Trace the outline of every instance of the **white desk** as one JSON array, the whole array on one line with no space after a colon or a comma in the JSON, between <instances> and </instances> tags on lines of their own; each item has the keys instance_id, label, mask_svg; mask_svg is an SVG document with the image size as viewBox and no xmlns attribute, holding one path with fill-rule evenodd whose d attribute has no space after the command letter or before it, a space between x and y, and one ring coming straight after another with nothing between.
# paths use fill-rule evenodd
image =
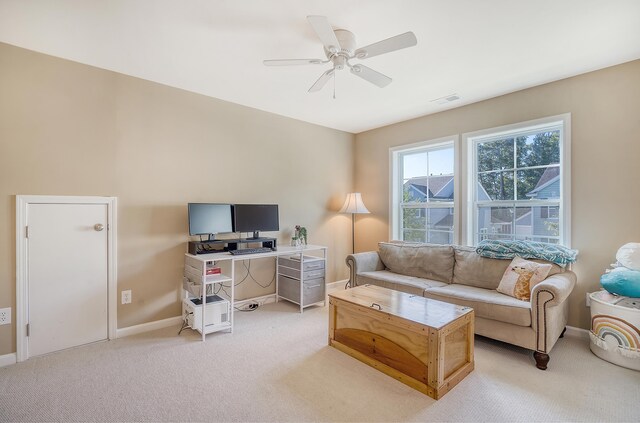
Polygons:
<instances>
[{"instance_id":1,"label":"white desk","mask_svg":"<svg viewBox=\"0 0 640 423\"><path fill-rule=\"evenodd\" d=\"M192 282L201 285L200 294L202 301L202 330L198 329L202 334L203 342L206 334L222 330L233 331L235 270L235 262L263 258L274 257L278 261L278 257L296 257L300 264L300 272L297 278L286 275L281 275L278 262L276 262L276 286L275 297L276 301L281 298L299 305L301 314L305 307L326 301L326 279L324 279L322 301L306 304L304 300L304 282L306 254L311 252L322 253L321 257L313 256L314 260L322 259L326 264L327 252L327 247L314 245L309 245L302 247L281 246L275 251L254 254L234 255L227 252L195 255L185 253L185 270L184 275ZM215 325L214 327L206 327L205 322L206 298L207 285L222 284L229 282L231 286L228 295L230 303L230 318L228 324ZM290 279L298 280L300 285L299 294L301 299L297 302L291 295L285 296L279 295L279 280L280 276L286 277L288 283ZM221 266L222 274L206 275L207 266ZM185 299L190 294L185 290Z\"/></svg>"}]
</instances>

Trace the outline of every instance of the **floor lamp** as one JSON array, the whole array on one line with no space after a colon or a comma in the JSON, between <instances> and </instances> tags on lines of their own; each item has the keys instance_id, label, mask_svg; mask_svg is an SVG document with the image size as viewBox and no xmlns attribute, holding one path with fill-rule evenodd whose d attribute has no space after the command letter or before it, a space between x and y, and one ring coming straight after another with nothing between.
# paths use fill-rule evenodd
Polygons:
<instances>
[{"instance_id":1,"label":"floor lamp","mask_svg":"<svg viewBox=\"0 0 640 423\"><path fill-rule=\"evenodd\" d=\"M342 208L340 209L339 213L351 213L352 217L352 253L355 253L355 214L365 214L370 213L363 203L360 193L349 193ZM350 274L350 280L345 284L345 289L354 285L352 282L351 278L355 276Z\"/></svg>"},{"instance_id":2,"label":"floor lamp","mask_svg":"<svg viewBox=\"0 0 640 423\"><path fill-rule=\"evenodd\" d=\"M360 193L349 193L344 204L342 208L339 212L342 213L352 213L352 253L355 253L355 214L366 214L370 213L363 203L362 198Z\"/></svg>"}]
</instances>

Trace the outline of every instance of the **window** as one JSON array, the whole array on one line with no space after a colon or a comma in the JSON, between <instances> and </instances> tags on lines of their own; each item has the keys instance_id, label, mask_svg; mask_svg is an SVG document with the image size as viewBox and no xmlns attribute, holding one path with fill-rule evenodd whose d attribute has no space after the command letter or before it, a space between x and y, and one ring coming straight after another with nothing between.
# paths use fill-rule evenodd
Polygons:
<instances>
[{"instance_id":1,"label":"window","mask_svg":"<svg viewBox=\"0 0 640 423\"><path fill-rule=\"evenodd\" d=\"M569 190L569 115L484 131L464 136L469 148L468 215L468 227L467 242L474 245L485 239L529 240L567 245L569 238L568 206Z\"/></svg>"},{"instance_id":2,"label":"window","mask_svg":"<svg viewBox=\"0 0 640 423\"><path fill-rule=\"evenodd\" d=\"M455 213L456 182L455 175L455 163L456 153L454 147L458 137L451 137L424 143L392 149L391 156L392 179L391 184L391 239L442 244L451 244L456 242Z\"/></svg>"}]
</instances>

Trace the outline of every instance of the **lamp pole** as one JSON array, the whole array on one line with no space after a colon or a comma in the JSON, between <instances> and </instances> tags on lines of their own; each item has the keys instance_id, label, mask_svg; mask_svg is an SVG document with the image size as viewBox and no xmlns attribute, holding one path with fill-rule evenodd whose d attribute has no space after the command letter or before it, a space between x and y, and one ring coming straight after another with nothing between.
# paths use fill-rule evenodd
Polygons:
<instances>
[{"instance_id":1,"label":"lamp pole","mask_svg":"<svg viewBox=\"0 0 640 423\"><path fill-rule=\"evenodd\" d=\"M352 215L352 254L356 253L355 252L355 213L351 213Z\"/></svg>"}]
</instances>

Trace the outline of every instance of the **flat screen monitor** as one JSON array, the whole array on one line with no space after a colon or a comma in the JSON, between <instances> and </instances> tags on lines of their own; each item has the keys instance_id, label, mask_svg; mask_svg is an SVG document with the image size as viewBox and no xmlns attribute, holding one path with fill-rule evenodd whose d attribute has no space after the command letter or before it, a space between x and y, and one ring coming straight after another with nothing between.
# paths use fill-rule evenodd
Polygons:
<instances>
[{"instance_id":1,"label":"flat screen monitor","mask_svg":"<svg viewBox=\"0 0 640 423\"><path fill-rule=\"evenodd\" d=\"M279 231L279 225L278 204L235 204L233 208L234 210L234 232L253 232L253 238L259 238L259 231Z\"/></svg>"},{"instance_id":2,"label":"flat screen monitor","mask_svg":"<svg viewBox=\"0 0 640 423\"><path fill-rule=\"evenodd\" d=\"M209 240L211 235L219 233L228 233L233 232L232 219L232 208L230 204L196 203L188 203L189 235L209 235Z\"/></svg>"}]
</instances>

